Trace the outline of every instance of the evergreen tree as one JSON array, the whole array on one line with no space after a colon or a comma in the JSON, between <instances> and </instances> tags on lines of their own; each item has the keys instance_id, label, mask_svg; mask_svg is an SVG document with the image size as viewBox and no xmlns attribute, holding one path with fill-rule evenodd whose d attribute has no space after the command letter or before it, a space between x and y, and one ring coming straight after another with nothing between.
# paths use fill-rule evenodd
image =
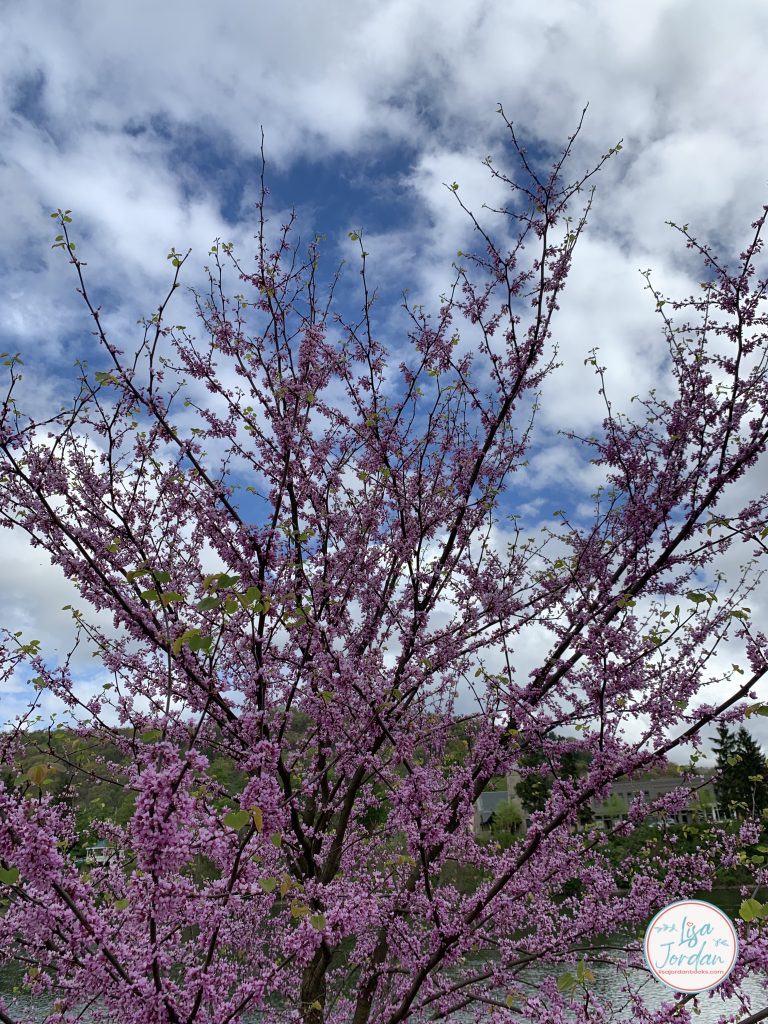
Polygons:
<instances>
[{"instance_id":1,"label":"evergreen tree","mask_svg":"<svg viewBox=\"0 0 768 1024\"><path fill-rule=\"evenodd\" d=\"M760 816L768 806L768 762L758 745L745 727L741 726L735 734L724 723L718 727L718 739L713 747L717 757L718 781L715 788L721 808L731 810L740 816Z\"/></svg>"},{"instance_id":2,"label":"evergreen tree","mask_svg":"<svg viewBox=\"0 0 768 1024\"><path fill-rule=\"evenodd\" d=\"M760 816L768 806L768 763L761 749L743 725L738 731L736 738L737 755L741 760L737 766L739 803L744 806L744 813L750 816Z\"/></svg>"},{"instance_id":3,"label":"evergreen tree","mask_svg":"<svg viewBox=\"0 0 768 1024\"><path fill-rule=\"evenodd\" d=\"M523 818L519 809L510 801L499 806L492 816L491 831L493 835L505 848L509 846L513 840L519 833L523 824Z\"/></svg>"},{"instance_id":4,"label":"evergreen tree","mask_svg":"<svg viewBox=\"0 0 768 1024\"><path fill-rule=\"evenodd\" d=\"M521 758L521 768L538 768L538 771L534 771L519 780L516 787L517 794L524 809L530 814L544 809L552 789L552 776L543 768L544 760L542 756L537 754L528 754Z\"/></svg>"},{"instance_id":5,"label":"evergreen tree","mask_svg":"<svg viewBox=\"0 0 768 1024\"><path fill-rule=\"evenodd\" d=\"M718 738L713 744L713 751L716 756L716 764L718 775L718 780L714 785L720 807L724 812L730 812L733 805L736 801L735 785L738 775L736 760L736 738L734 734L724 722L718 726Z\"/></svg>"}]
</instances>

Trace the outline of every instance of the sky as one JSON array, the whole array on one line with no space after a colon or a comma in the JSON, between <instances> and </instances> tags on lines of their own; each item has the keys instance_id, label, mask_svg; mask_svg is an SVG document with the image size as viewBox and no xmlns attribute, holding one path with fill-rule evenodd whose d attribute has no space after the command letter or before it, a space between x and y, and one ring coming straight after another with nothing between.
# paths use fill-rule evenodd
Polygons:
<instances>
[{"instance_id":1,"label":"sky","mask_svg":"<svg viewBox=\"0 0 768 1024\"><path fill-rule=\"evenodd\" d=\"M547 510L558 487L589 488L557 430L591 431L603 416L593 377L583 358L598 345L617 409L655 384L664 352L657 318L639 271L650 267L663 292L684 297L702 276L667 220L685 224L735 257L768 195L768 135L763 97L768 96L768 7L759 0L733 0L727 7L688 0L651 0L639 5L606 0L442 0L328 0L323 4L256 5L232 0L115 4L76 0L64 4L0 2L0 200L5 217L0 242L0 349L23 356L27 366L25 407L34 413L50 409L68 389L74 360L91 357L90 326L62 253L52 249L52 209L71 208L75 235L110 330L130 344L139 316L151 314L168 285L168 250L193 248L183 281L198 284L211 242L218 237L247 253L253 232L263 128L271 201L278 213L294 205L303 236L322 233L330 257L355 260L348 232L364 227L370 270L386 298L408 291L432 306L451 280L451 263L472 233L443 182L459 181L464 202L475 210L500 196L481 161L488 153L503 166L508 154L498 103L535 154L558 152L589 103L574 166L586 168L621 138L622 150L602 171L587 234L581 239L555 328L564 367L548 385L539 420L549 439L528 499L530 515ZM36 635L50 651L65 646L72 622L62 609L73 590L22 537L0 530L0 622ZM0 691L4 722L24 709L26 692L17 680ZM768 720L752 721L756 735L768 744Z\"/></svg>"}]
</instances>

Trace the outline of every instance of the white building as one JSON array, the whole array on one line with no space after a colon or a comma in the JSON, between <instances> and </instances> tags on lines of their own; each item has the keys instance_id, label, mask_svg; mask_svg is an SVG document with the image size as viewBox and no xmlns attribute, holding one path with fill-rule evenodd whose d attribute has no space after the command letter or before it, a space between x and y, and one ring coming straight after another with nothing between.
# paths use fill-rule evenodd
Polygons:
<instances>
[{"instance_id":1,"label":"white building","mask_svg":"<svg viewBox=\"0 0 768 1024\"><path fill-rule=\"evenodd\" d=\"M124 859L124 852L108 844L107 841L102 839L91 845L85 847L85 863L89 865L107 865L111 860L116 860L121 863Z\"/></svg>"}]
</instances>

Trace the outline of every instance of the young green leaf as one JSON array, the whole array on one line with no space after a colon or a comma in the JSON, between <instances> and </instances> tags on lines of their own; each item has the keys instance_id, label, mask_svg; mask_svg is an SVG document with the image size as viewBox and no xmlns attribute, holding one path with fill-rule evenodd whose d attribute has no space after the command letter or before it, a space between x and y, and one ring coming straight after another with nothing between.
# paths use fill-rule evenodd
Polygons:
<instances>
[{"instance_id":1,"label":"young green leaf","mask_svg":"<svg viewBox=\"0 0 768 1024\"><path fill-rule=\"evenodd\" d=\"M239 829L246 825L251 818L251 816L247 810L240 810L238 811L232 811L225 815L223 819L223 823L234 829Z\"/></svg>"},{"instance_id":2,"label":"young green leaf","mask_svg":"<svg viewBox=\"0 0 768 1024\"><path fill-rule=\"evenodd\" d=\"M767 907L755 899L750 898L743 901L740 906L739 915L742 920L746 922L762 919L766 916Z\"/></svg>"}]
</instances>

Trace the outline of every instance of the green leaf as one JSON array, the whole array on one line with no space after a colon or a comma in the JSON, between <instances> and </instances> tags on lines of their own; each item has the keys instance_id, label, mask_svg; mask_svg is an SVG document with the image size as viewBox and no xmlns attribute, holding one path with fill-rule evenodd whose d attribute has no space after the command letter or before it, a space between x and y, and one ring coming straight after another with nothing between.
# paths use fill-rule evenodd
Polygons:
<instances>
[{"instance_id":1,"label":"green leaf","mask_svg":"<svg viewBox=\"0 0 768 1024\"><path fill-rule=\"evenodd\" d=\"M151 573L151 571L148 567L144 566L145 567L140 567L134 570L131 570L126 573L127 579L130 581L134 581L136 579Z\"/></svg>"},{"instance_id":2,"label":"green leaf","mask_svg":"<svg viewBox=\"0 0 768 1024\"><path fill-rule=\"evenodd\" d=\"M576 984L576 978L569 971L557 977L557 990L561 993L566 993L572 990Z\"/></svg>"},{"instance_id":3,"label":"green leaf","mask_svg":"<svg viewBox=\"0 0 768 1024\"><path fill-rule=\"evenodd\" d=\"M240 810L238 811L233 811L224 816L223 823L235 829L240 829L251 820L251 816L247 810Z\"/></svg>"},{"instance_id":4,"label":"green leaf","mask_svg":"<svg viewBox=\"0 0 768 1024\"><path fill-rule=\"evenodd\" d=\"M140 593L140 597L149 602L152 602L160 600L160 597L155 589L150 590L145 590Z\"/></svg>"},{"instance_id":5,"label":"green leaf","mask_svg":"<svg viewBox=\"0 0 768 1024\"><path fill-rule=\"evenodd\" d=\"M273 892L277 887L280 880L274 877L259 880L260 886L264 892L269 893Z\"/></svg>"},{"instance_id":6,"label":"green leaf","mask_svg":"<svg viewBox=\"0 0 768 1024\"><path fill-rule=\"evenodd\" d=\"M19 869L16 867L12 867L7 869L0 868L0 883L11 885L16 883L19 877Z\"/></svg>"},{"instance_id":7,"label":"green leaf","mask_svg":"<svg viewBox=\"0 0 768 1024\"><path fill-rule=\"evenodd\" d=\"M203 611L210 610L219 607L222 603L220 598L212 596L207 596L197 603L197 609Z\"/></svg>"},{"instance_id":8,"label":"green leaf","mask_svg":"<svg viewBox=\"0 0 768 1024\"><path fill-rule=\"evenodd\" d=\"M206 636L196 635L189 639L189 647L192 652L204 651L205 653L209 652L212 645L213 639L211 636Z\"/></svg>"},{"instance_id":9,"label":"green leaf","mask_svg":"<svg viewBox=\"0 0 768 1024\"><path fill-rule=\"evenodd\" d=\"M587 967L586 961L582 959L577 965L577 972L576 976L579 983L584 984L588 982L594 981L594 975L591 969Z\"/></svg>"},{"instance_id":10,"label":"green leaf","mask_svg":"<svg viewBox=\"0 0 768 1024\"><path fill-rule=\"evenodd\" d=\"M695 592L688 592L685 596L695 604L703 603L706 599L706 596L703 594Z\"/></svg>"},{"instance_id":11,"label":"green leaf","mask_svg":"<svg viewBox=\"0 0 768 1024\"><path fill-rule=\"evenodd\" d=\"M232 576L223 572L206 575L203 579L203 583L204 589L218 588L225 588L233 586L240 578L239 574Z\"/></svg>"},{"instance_id":12,"label":"green leaf","mask_svg":"<svg viewBox=\"0 0 768 1024\"><path fill-rule=\"evenodd\" d=\"M241 597L241 602L245 606L261 601L261 592L259 588L251 585Z\"/></svg>"},{"instance_id":13,"label":"green leaf","mask_svg":"<svg viewBox=\"0 0 768 1024\"><path fill-rule=\"evenodd\" d=\"M315 914L310 917L310 922L313 927L318 930L321 930L325 928L326 922L325 916L322 914Z\"/></svg>"},{"instance_id":14,"label":"green leaf","mask_svg":"<svg viewBox=\"0 0 768 1024\"><path fill-rule=\"evenodd\" d=\"M310 907L304 904L294 902L291 906L291 916L295 918L302 918L307 916L310 912Z\"/></svg>"},{"instance_id":15,"label":"green leaf","mask_svg":"<svg viewBox=\"0 0 768 1024\"><path fill-rule=\"evenodd\" d=\"M748 899L743 901L740 907L739 914L741 919L747 922L765 917L767 908L761 903L754 899Z\"/></svg>"},{"instance_id":16,"label":"green leaf","mask_svg":"<svg viewBox=\"0 0 768 1024\"><path fill-rule=\"evenodd\" d=\"M250 809L251 816L253 820L256 829L260 834L263 830L263 814L262 810L259 806L255 806Z\"/></svg>"},{"instance_id":17,"label":"green leaf","mask_svg":"<svg viewBox=\"0 0 768 1024\"><path fill-rule=\"evenodd\" d=\"M176 603L185 601L183 595L177 592L166 592L160 595L160 602L164 607L172 603Z\"/></svg>"},{"instance_id":18,"label":"green leaf","mask_svg":"<svg viewBox=\"0 0 768 1024\"><path fill-rule=\"evenodd\" d=\"M275 833L270 836L270 840L275 847L280 847L282 843L282 838L280 834Z\"/></svg>"},{"instance_id":19,"label":"green leaf","mask_svg":"<svg viewBox=\"0 0 768 1024\"><path fill-rule=\"evenodd\" d=\"M195 628L191 628L186 630L178 637L174 641L172 645L172 651L175 655L179 653L183 644L189 642L191 638L199 633L199 629Z\"/></svg>"},{"instance_id":20,"label":"green leaf","mask_svg":"<svg viewBox=\"0 0 768 1024\"><path fill-rule=\"evenodd\" d=\"M120 910L124 909L128 907L129 903L128 899L120 899L115 901L114 905L116 909L120 909Z\"/></svg>"},{"instance_id":21,"label":"green leaf","mask_svg":"<svg viewBox=\"0 0 768 1024\"><path fill-rule=\"evenodd\" d=\"M27 776L32 783L38 786L42 786L43 782L49 777L49 769L47 765L40 763L30 767L27 772Z\"/></svg>"}]
</instances>

